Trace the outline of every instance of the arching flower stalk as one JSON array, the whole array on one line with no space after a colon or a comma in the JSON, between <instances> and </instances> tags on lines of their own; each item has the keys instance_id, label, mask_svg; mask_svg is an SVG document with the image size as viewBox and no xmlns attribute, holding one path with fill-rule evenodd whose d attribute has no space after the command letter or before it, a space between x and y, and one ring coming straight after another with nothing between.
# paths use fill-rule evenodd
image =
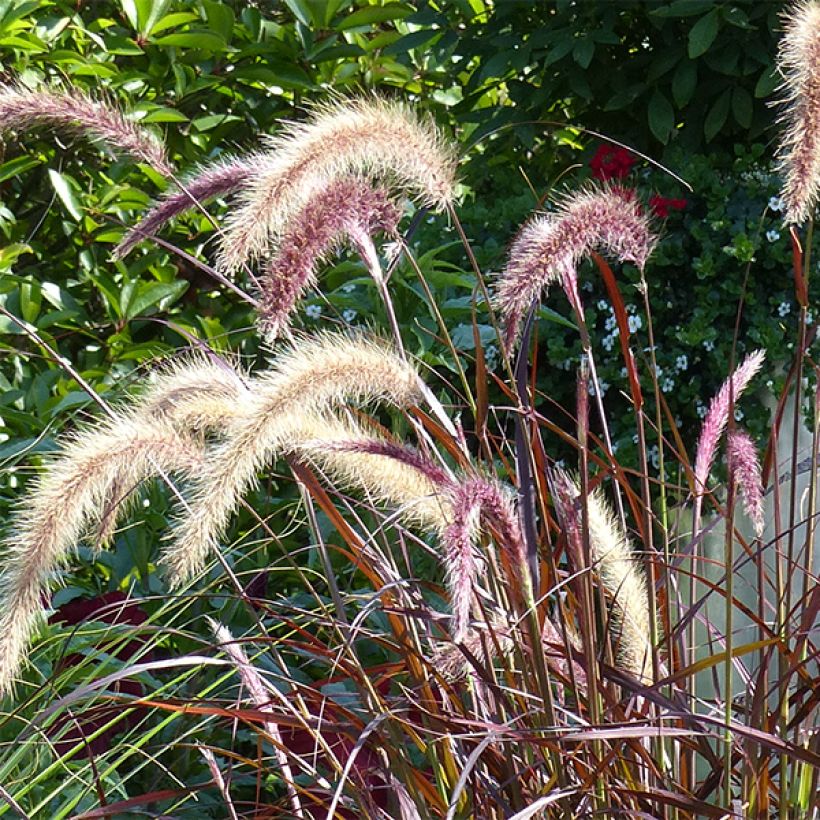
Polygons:
<instances>
[{"instance_id":1,"label":"arching flower stalk","mask_svg":"<svg viewBox=\"0 0 820 820\"><path fill-rule=\"evenodd\" d=\"M612 614L617 633L616 647L619 666L629 671L640 681L647 683L652 681L651 660L651 613L646 581L638 560L625 533L600 492L592 492L586 499L591 568L598 576L612 601ZM580 514L574 507L580 503L581 496L577 482L562 470L555 468L550 473L553 502L563 527L579 529L581 525Z\"/></svg>"},{"instance_id":2,"label":"arching flower stalk","mask_svg":"<svg viewBox=\"0 0 820 820\"><path fill-rule=\"evenodd\" d=\"M108 148L118 151L147 164L164 176L173 176L173 169L167 158L164 145L154 134L127 118L121 110L107 103L95 100L77 88L42 87L35 90L28 90L19 85L0 85L0 131L28 129L44 125L72 129L99 140Z\"/></svg>"},{"instance_id":3,"label":"arching flower stalk","mask_svg":"<svg viewBox=\"0 0 820 820\"><path fill-rule=\"evenodd\" d=\"M703 496L720 439L727 426L730 412L734 410L734 405L759 371L765 358L765 351L759 350L748 355L721 387L713 399L703 423L697 447L694 471L695 491L694 514L694 536L699 532Z\"/></svg>"},{"instance_id":4,"label":"arching flower stalk","mask_svg":"<svg viewBox=\"0 0 820 820\"><path fill-rule=\"evenodd\" d=\"M320 190L342 177L357 174L387 181L419 197L422 204L441 208L453 200L456 152L443 138L430 120L422 120L404 104L373 98L361 98L334 102L316 108L305 123L289 123L278 135L268 138L266 152L260 156L257 173L242 188L240 205L230 216L221 240L219 263L224 272L234 272L246 261L265 255L272 239L282 234L294 215Z\"/></svg>"},{"instance_id":5,"label":"arching flower stalk","mask_svg":"<svg viewBox=\"0 0 820 820\"><path fill-rule=\"evenodd\" d=\"M785 219L789 222L800 224L813 214L820 189L820 4L814 0L805 0L790 7L784 14L785 32L780 42L777 63L782 78L783 127L779 152L779 170L784 179L781 195L785 205Z\"/></svg>"},{"instance_id":6,"label":"arching flower stalk","mask_svg":"<svg viewBox=\"0 0 820 820\"><path fill-rule=\"evenodd\" d=\"M191 474L201 469L204 461L201 442L181 434L166 422L135 414L121 413L96 428L78 434L38 478L15 515L10 534L5 540L0 590L0 693L8 692L19 669L32 633L42 613L42 599L51 575L64 563L85 533L97 527L110 527L105 518L126 492L161 471Z\"/></svg>"},{"instance_id":7,"label":"arching flower stalk","mask_svg":"<svg viewBox=\"0 0 820 820\"><path fill-rule=\"evenodd\" d=\"M155 203L136 226L129 229L115 249L113 255L115 259L120 259L127 255L139 242L154 235L170 220L217 197L234 193L251 177L258 167L255 155L221 159L199 169L186 179L178 183L181 190L168 194Z\"/></svg>"},{"instance_id":8,"label":"arching flower stalk","mask_svg":"<svg viewBox=\"0 0 820 820\"><path fill-rule=\"evenodd\" d=\"M271 369L253 381L243 417L234 424L231 435L212 449L210 462L194 483L189 508L174 527L174 540L165 551L162 559L172 584L181 585L200 568L208 555L215 551L233 512L245 491L254 484L258 471L273 459L292 451L296 442L322 438L322 429L328 425L327 411L346 401L384 401L403 407L415 403L420 397L418 373L385 344L341 334L324 334L307 340L279 356Z\"/></svg>"},{"instance_id":9,"label":"arching flower stalk","mask_svg":"<svg viewBox=\"0 0 820 820\"><path fill-rule=\"evenodd\" d=\"M764 527L762 473L757 450L751 436L745 431L736 429L729 432L727 440L727 459L730 481L736 482L741 494L745 511L752 522L757 539L762 536Z\"/></svg>"},{"instance_id":10,"label":"arching flower stalk","mask_svg":"<svg viewBox=\"0 0 820 820\"><path fill-rule=\"evenodd\" d=\"M371 186L362 178L342 177L314 194L286 225L274 257L268 262L261 282L259 325L262 334L272 342L287 324L297 301L306 290L315 284L317 267L323 259L347 242L354 246L379 286L382 278L372 238L378 232L395 234L401 212L384 188Z\"/></svg>"},{"instance_id":11,"label":"arching flower stalk","mask_svg":"<svg viewBox=\"0 0 820 820\"><path fill-rule=\"evenodd\" d=\"M501 315L505 330L505 340L510 349L514 346L521 322L527 310L538 300L545 289L556 283L562 286L574 310L583 317L577 281L577 267L581 259L594 250L600 249L615 256L619 261L631 261L642 270L656 242L648 220L632 193L621 188L591 186L564 198L556 212L538 216L525 225L512 244L496 289L495 304Z\"/></svg>"}]
</instances>

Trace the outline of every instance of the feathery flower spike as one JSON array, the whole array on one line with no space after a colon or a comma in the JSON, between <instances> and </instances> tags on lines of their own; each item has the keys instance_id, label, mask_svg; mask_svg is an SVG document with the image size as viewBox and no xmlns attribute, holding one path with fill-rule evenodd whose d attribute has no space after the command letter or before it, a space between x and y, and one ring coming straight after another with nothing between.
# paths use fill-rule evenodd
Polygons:
<instances>
[{"instance_id":1,"label":"feathery flower spike","mask_svg":"<svg viewBox=\"0 0 820 820\"><path fill-rule=\"evenodd\" d=\"M296 302L305 291L314 285L316 268L323 258L348 240L365 259L370 251L371 238L376 232L396 233L401 210L390 200L386 189L372 187L364 178L344 177L330 183L326 188L316 191L286 225L277 253L267 264L261 283L259 322L261 333L272 342L287 324Z\"/></svg>"},{"instance_id":2,"label":"feathery flower spike","mask_svg":"<svg viewBox=\"0 0 820 820\"><path fill-rule=\"evenodd\" d=\"M794 5L783 14L785 32L779 46L777 65L782 76L783 130L778 155L780 172L784 179L781 195L785 202L785 221L800 224L812 215L820 190L820 3L809 0Z\"/></svg>"},{"instance_id":3,"label":"feathery flower spike","mask_svg":"<svg viewBox=\"0 0 820 820\"><path fill-rule=\"evenodd\" d=\"M93 99L78 89L68 88L42 87L36 90L28 90L19 85L2 85L0 89L0 131L28 128L39 125L61 126L76 129L103 142L109 149L115 149L149 165L164 176L172 176L173 170L167 158L164 145L154 134L127 118L121 110Z\"/></svg>"},{"instance_id":4,"label":"feathery flower spike","mask_svg":"<svg viewBox=\"0 0 820 820\"><path fill-rule=\"evenodd\" d=\"M210 462L194 482L189 508L174 527L174 540L165 551L162 560L174 585L181 585L201 567L207 556L213 552L244 492L255 482L257 472L273 458L292 451L299 442L323 438L323 430L331 423L326 416L326 410L345 401L386 401L398 406L409 406L420 399L419 378L416 370L383 343L342 334L323 334L302 341L288 352L279 355L270 370L255 379L250 386L251 395L242 418L233 423L230 436L210 450Z\"/></svg>"},{"instance_id":5,"label":"feathery flower spike","mask_svg":"<svg viewBox=\"0 0 820 820\"><path fill-rule=\"evenodd\" d=\"M183 436L166 423L130 414L120 414L98 427L78 434L38 478L15 516L10 534L6 537L0 579L0 693L8 692L21 665L32 633L42 612L42 597L51 573L66 561L71 551L89 527L99 524L101 512L109 509L114 495L137 485L160 470L190 474L202 469L202 444Z\"/></svg>"},{"instance_id":6,"label":"feathery flower spike","mask_svg":"<svg viewBox=\"0 0 820 820\"><path fill-rule=\"evenodd\" d=\"M539 297L543 289L557 282L561 284L574 307L580 307L576 268L581 259L595 249L601 248L622 261L630 261L643 268L657 239L650 229L649 220L632 194L620 187L590 186L577 193L565 197L556 212L538 216L526 224L512 243L505 268L498 280L494 302L501 314L505 327L505 341L510 348L515 343L521 321L529 308Z\"/></svg>"},{"instance_id":7,"label":"feathery flower spike","mask_svg":"<svg viewBox=\"0 0 820 820\"><path fill-rule=\"evenodd\" d=\"M219 266L226 272L234 272L247 260L265 255L272 239L281 235L286 226L312 195L343 176L359 174L384 180L418 196L423 204L442 208L454 197L456 157L455 150L442 136L430 119L421 119L405 104L373 98L361 98L334 102L316 108L306 123L289 123L278 135L267 139L268 151L260 156L258 172L242 188L239 207L229 216L221 240Z\"/></svg>"},{"instance_id":8,"label":"feathery flower spike","mask_svg":"<svg viewBox=\"0 0 820 820\"><path fill-rule=\"evenodd\" d=\"M748 355L735 371L724 383L713 399L703 423L697 447L694 473L695 477L696 511L699 514L701 500L715 456L719 441L727 425L731 403L736 402L762 366L765 356L765 351L759 350Z\"/></svg>"},{"instance_id":9,"label":"feathery flower spike","mask_svg":"<svg viewBox=\"0 0 820 820\"><path fill-rule=\"evenodd\" d=\"M182 190L174 192L159 199L144 216L140 222L126 233L115 249L113 255L115 259L120 259L127 255L139 242L154 235L170 220L216 197L233 193L245 184L258 167L255 156L251 155L218 160L199 169L189 178L181 183Z\"/></svg>"},{"instance_id":10,"label":"feathery flower spike","mask_svg":"<svg viewBox=\"0 0 820 820\"><path fill-rule=\"evenodd\" d=\"M590 494L587 499L590 555L594 570L612 599L613 620L618 630L618 664L643 682L651 682L650 610L645 578L629 541L599 490ZM580 528L580 513L570 507L580 502L580 490L575 480L558 467L550 470L550 483L556 511L564 527Z\"/></svg>"},{"instance_id":11,"label":"feathery flower spike","mask_svg":"<svg viewBox=\"0 0 820 820\"><path fill-rule=\"evenodd\" d=\"M745 511L754 526L755 535L761 538L764 527L762 473L757 450L751 436L745 431L736 429L729 432L727 443L727 458L730 480L736 481L741 492Z\"/></svg>"}]
</instances>

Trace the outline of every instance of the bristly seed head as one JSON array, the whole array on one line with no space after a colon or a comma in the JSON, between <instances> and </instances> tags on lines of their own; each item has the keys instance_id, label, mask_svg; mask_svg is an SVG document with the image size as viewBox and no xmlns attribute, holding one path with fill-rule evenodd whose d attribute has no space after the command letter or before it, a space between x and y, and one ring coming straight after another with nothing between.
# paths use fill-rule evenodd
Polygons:
<instances>
[{"instance_id":1,"label":"bristly seed head","mask_svg":"<svg viewBox=\"0 0 820 820\"><path fill-rule=\"evenodd\" d=\"M40 125L49 125L75 129L100 140L110 149L115 149L149 165L164 176L172 176L173 169L167 158L164 145L153 133L126 117L122 111L112 105L95 100L78 89L69 87L64 89L45 87L32 91L17 85L2 85L0 89L0 131L28 128Z\"/></svg>"},{"instance_id":2,"label":"bristly seed head","mask_svg":"<svg viewBox=\"0 0 820 820\"><path fill-rule=\"evenodd\" d=\"M315 283L316 268L323 258L347 241L364 257L369 251L364 246L376 232L395 233L401 213L397 205L391 201L387 189L372 187L364 178L344 177L330 183L327 187L316 192L290 220L284 230L278 252L270 261L262 278L259 314L259 328L268 341L273 341L286 325L299 297Z\"/></svg>"},{"instance_id":3,"label":"bristly seed head","mask_svg":"<svg viewBox=\"0 0 820 820\"><path fill-rule=\"evenodd\" d=\"M289 123L281 133L268 139L269 150L261 156L258 171L242 190L240 206L230 215L221 239L219 266L227 273L233 272L248 260L265 255L272 239L280 236L295 214L317 192L342 177L357 174L380 180L418 197L423 204L442 208L453 200L455 187L456 152L430 120L421 118L405 105L372 97L332 102L316 108L306 123Z\"/></svg>"},{"instance_id":4,"label":"bristly seed head","mask_svg":"<svg viewBox=\"0 0 820 820\"><path fill-rule=\"evenodd\" d=\"M795 4L783 14L785 32L779 46L777 64L782 77L783 131L778 155L780 171L784 179L781 195L785 204L784 214L786 221L800 224L812 214L820 192L820 4L814 0Z\"/></svg>"},{"instance_id":5,"label":"bristly seed head","mask_svg":"<svg viewBox=\"0 0 820 820\"><path fill-rule=\"evenodd\" d=\"M579 305L576 268L581 259L599 247L622 261L630 261L643 268L656 242L649 221L632 193L621 188L592 186L564 198L556 212L538 216L525 225L511 245L505 268L499 278L494 302L501 314L505 327L505 340L510 347L514 344L521 321L529 308L539 297L543 289L557 282L561 284L574 307Z\"/></svg>"},{"instance_id":6,"label":"bristly seed head","mask_svg":"<svg viewBox=\"0 0 820 820\"><path fill-rule=\"evenodd\" d=\"M762 536L764 525L762 473L757 450L751 436L745 431L737 429L730 431L727 442L727 462L731 480L736 482L741 492L746 513L753 524L755 533L758 538Z\"/></svg>"},{"instance_id":7,"label":"bristly seed head","mask_svg":"<svg viewBox=\"0 0 820 820\"><path fill-rule=\"evenodd\" d=\"M143 239L156 235L160 228L173 218L196 207L216 197L233 193L249 179L258 166L253 155L219 160L198 170L189 178L180 184L181 190L173 193L162 198L152 206L139 223L127 232L115 249L113 255L115 259L123 258Z\"/></svg>"}]
</instances>

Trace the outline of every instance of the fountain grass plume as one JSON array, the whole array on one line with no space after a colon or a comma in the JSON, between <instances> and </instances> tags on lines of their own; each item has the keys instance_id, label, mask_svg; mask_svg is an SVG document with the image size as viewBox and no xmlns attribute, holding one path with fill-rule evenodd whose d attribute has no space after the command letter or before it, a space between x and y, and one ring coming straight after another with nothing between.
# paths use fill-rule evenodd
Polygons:
<instances>
[{"instance_id":1,"label":"fountain grass plume","mask_svg":"<svg viewBox=\"0 0 820 820\"><path fill-rule=\"evenodd\" d=\"M730 411L733 405L745 390L752 379L759 372L765 358L765 351L757 350L747 356L730 377L723 384L711 403L703 423L697 447L694 471L695 489L695 520L699 522L703 495L720 439L727 425Z\"/></svg>"},{"instance_id":2,"label":"fountain grass plume","mask_svg":"<svg viewBox=\"0 0 820 820\"><path fill-rule=\"evenodd\" d=\"M152 237L170 220L216 197L234 193L254 174L258 166L256 155L223 158L201 167L180 184L181 190L173 192L157 200L137 225L129 229L114 250L113 255L114 259L120 259L127 255L141 240Z\"/></svg>"},{"instance_id":3,"label":"fountain grass plume","mask_svg":"<svg viewBox=\"0 0 820 820\"><path fill-rule=\"evenodd\" d=\"M785 205L785 220L800 224L813 214L820 190L820 3L813 0L792 5L783 15L785 30L779 45L777 66L783 79L781 86L782 122L783 126L778 156L780 173L784 180L781 194Z\"/></svg>"},{"instance_id":4,"label":"fountain grass plume","mask_svg":"<svg viewBox=\"0 0 820 820\"><path fill-rule=\"evenodd\" d=\"M652 681L651 667L652 649L650 641L651 612L645 577L628 539L599 489L589 494L586 501L591 565L612 600L611 609L617 637L617 660L619 667L628 671L641 681L647 683ZM559 468L551 468L550 483L556 511L564 528L577 528L581 526L581 515L575 506L580 504L580 489L575 479Z\"/></svg>"},{"instance_id":5,"label":"fountain grass plume","mask_svg":"<svg viewBox=\"0 0 820 820\"><path fill-rule=\"evenodd\" d=\"M315 108L307 121L288 123L280 133L267 139L267 151L260 156L258 171L242 188L239 205L228 218L221 240L219 267L226 272L234 272L246 261L265 255L272 239L280 236L293 217L313 195L343 176L358 174L383 180L418 198L423 206L444 207L454 199L456 152L436 128L432 119L420 117L403 103L371 97L362 98L335 100Z\"/></svg>"},{"instance_id":6,"label":"fountain grass plume","mask_svg":"<svg viewBox=\"0 0 820 820\"><path fill-rule=\"evenodd\" d=\"M119 497L123 488L129 490L161 470L189 474L203 468L202 443L184 436L165 421L121 411L112 419L75 435L35 481L14 516L10 531L5 539L0 584L0 694L9 691L23 661L30 638L41 616L48 582L53 572L64 564L85 534L101 523L100 517Z\"/></svg>"},{"instance_id":7,"label":"fountain grass plume","mask_svg":"<svg viewBox=\"0 0 820 820\"><path fill-rule=\"evenodd\" d=\"M343 177L312 193L301 209L294 214L284 229L278 252L267 264L260 282L261 288L258 325L263 335L272 342L287 325L291 314L300 296L316 283L316 269L323 259L347 243L351 244L363 258L368 258L372 236L379 232L395 235L401 213L385 188L375 187L359 177Z\"/></svg>"},{"instance_id":8,"label":"fountain grass plume","mask_svg":"<svg viewBox=\"0 0 820 820\"><path fill-rule=\"evenodd\" d=\"M111 104L96 100L77 88L71 87L62 88L45 86L31 91L19 84L0 85L0 131L29 129L36 126L46 125L72 129L99 140L107 147L145 163L164 176L172 176L173 169L168 160L163 143L150 131L126 117L123 111Z\"/></svg>"},{"instance_id":9,"label":"fountain grass plume","mask_svg":"<svg viewBox=\"0 0 820 820\"><path fill-rule=\"evenodd\" d=\"M523 316L544 290L556 282L561 284L574 307L580 307L577 283L577 264L593 250L601 249L622 261L631 261L642 270L657 240L633 192L614 186L589 186L560 200L557 211L535 217L525 225L511 245L505 267L497 282L494 302L503 320L506 345L511 348L515 343Z\"/></svg>"},{"instance_id":10,"label":"fountain grass plume","mask_svg":"<svg viewBox=\"0 0 820 820\"><path fill-rule=\"evenodd\" d=\"M761 538L764 526L762 472L757 450L751 437L746 431L735 429L730 431L727 440L727 463L731 480L736 482L740 490L745 511L752 523L756 537Z\"/></svg>"},{"instance_id":11,"label":"fountain grass plume","mask_svg":"<svg viewBox=\"0 0 820 820\"><path fill-rule=\"evenodd\" d=\"M330 333L302 339L295 346L279 355L270 369L253 380L242 418L233 422L230 435L211 449L209 462L194 482L189 508L175 524L172 541L164 552L162 560L172 584L180 586L200 569L209 554L214 551L245 491L255 483L258 471L276 457L292 452L299 442L322 438L329 421L326 412L346 401L363 402L383 401L399 406L408 406L420 400L419 378L416 370L383 342L341 333Z\"/></svg>"}]
</instances>

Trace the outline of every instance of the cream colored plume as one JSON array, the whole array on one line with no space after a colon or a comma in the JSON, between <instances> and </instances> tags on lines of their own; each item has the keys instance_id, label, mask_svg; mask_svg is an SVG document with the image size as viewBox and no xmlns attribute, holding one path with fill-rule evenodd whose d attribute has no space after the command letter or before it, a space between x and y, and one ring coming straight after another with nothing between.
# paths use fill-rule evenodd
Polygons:
<instances>
[{"instance_id":1,"label":"cream colored plume","mask_svg":"<svg viewBox=\"0 0 820 820\"><path fill-rule=\"evenodd\" d=\"M416 370L384 343L344 334L324 334L311 338L301 339L297 345L277 357L271 369L254 380L241 418L233 421L231 435L211 449L208 463L193 485L188 508L175 525L172 542L164 552L162 560L173 586L182 584L201 568L208 555L214 551L243 495L255 482L258 471L275 458L289 452L300 442L324 438L323 433L332 421L327 415L328 410L347 401L362 402L385 401L401 407L411 405L421 398L420 381Z\"/></svg>"},{"instance_id":2,"label":"cream colored plume","mask_svg":"<svg viewBox=\"0 0 820 820\"><path fill-rule=\"evenodd\" d=\"M632 672L635 677L648 684L652 679L651 661L652 657L650 611L645 577L628 539L600 491L589 494L587 502L591 558L604 586L612 597L614 619L619 629L617 650L620 666Z\"/></svg>"},{"instance_id":3,"label":"cream colored plume","mask_svg":"<svg viewBox=\"0 0 820 820\"><path fill-rule=\"evenodd\" d=\"M9 691L24 659L31 635L42 614L48 581L55 570L64 564L83 536L96 526L109 526L102 518L118 509L117 501L141 482L159 471L189 473L202 469L201 443L182 435L166 422L132 414L120 414L98 427L78 434L36 480L14 517L10 533L5 540L0 581L0 694Z\"/></svg>"},{"instance_id":4,"label":"cream colored plume","mask_svg":"<svg viewBox=\"0 0 820 820\"><path fill-rule=\"evenodd\" d=\"M260 156L257 173L246 181L239 193L239 204L228 218L221 240L219 266L227 272L235 271L247 260L264 255L270 244L313 194L345 175L360 174L387 181L418 197L424 205L442 207L453 200L455 184L456 152L442 136L430 119L422 119L403 103L367 97L333 102L317 108L306 122L288 124L279 135L268 138L268 151Z\"/></svg>"}]
</instances>

